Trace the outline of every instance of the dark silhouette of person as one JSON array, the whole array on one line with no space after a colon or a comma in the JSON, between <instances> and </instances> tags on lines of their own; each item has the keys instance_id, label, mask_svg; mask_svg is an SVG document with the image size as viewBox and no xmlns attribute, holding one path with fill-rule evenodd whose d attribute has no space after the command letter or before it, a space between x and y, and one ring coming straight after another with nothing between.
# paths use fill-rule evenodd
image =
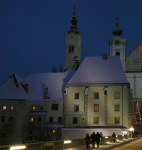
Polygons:
<instances>
[{"instance_id":1,"label":"dark silhouette of person","mask_svg":"<svg viewBox=\"0 0 142 150\"><path fill-rule=\"evenodd\" d=\"M96 137L97 144L97 148L99 148L100 140L101 138L102 140L102 136L98 133L100 132L97 132Z\"/></svg>"},{"instance_id":2,"label":"dark silhouette of person","mask_svg":"<svg viewBox=\"0 0 142 150\"><path fill-rule=\"evenodd\" d=\"M114 142L116 142L116 135L114 131L112 135L113 141Z\"/></svg>"},{"instance_id":3,"label":"dark silhouette of person","mask_svg":"<svg viewBox=\"0 0 142 150\"><path fill-rule=\"evenodd\" d=\"M91 138L87 132L85 139L86 145L87 150L89 147L89 143Z\"/></svg>"},{"instance_id":4,"label":"dark silhouette of person","mask_svg":"<svg viewBox=\"0 0 142 150\"><path fill-rule=\"evenodd\" d=\"M96 138L95 132L93 132L91 136L92 142L92 148L95 148L95 144Z\"/></svg>"},{"instance_id":5,"label":"dark silhouette of person","mask_svg":"<svg viewBox=\"0 0 142 150\"><path fill-rule=\"evenodd\" d=\"M100 145L102 145L103 137L102 131L101 133L100 131L101 138L102 136L100 143Z\"/></svg>"}]
</instances>

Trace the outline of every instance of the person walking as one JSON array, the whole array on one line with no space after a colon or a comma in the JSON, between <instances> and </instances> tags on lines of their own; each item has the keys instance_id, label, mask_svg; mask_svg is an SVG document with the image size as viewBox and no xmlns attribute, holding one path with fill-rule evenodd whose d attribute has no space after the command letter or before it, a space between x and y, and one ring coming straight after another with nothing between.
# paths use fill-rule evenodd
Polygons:
<instances>
[{"instance_id":1,"label":"person walking","mask_svg":"<svg viewBox=\"0 0 142 150\"><path fill-rule=\"evenodd\" d=\"M102 145L103 137L102 131L101 133L100 131L101 138L102 136L100 143L100 145Z\"/></svg>"},{"instance_id":2,"label":"person walking","mask_svg":"<svg viewBox=\"0 0 142 150\"><path fill-rule=\"evenodd\" d=\"M86 145L87 150L89 147L89 143L91 138L87 132L85 139Z\"/></svg>"},{"instance_id":3,"label":"person walking","mask_svg":"<svg viewBox=\"0 0 142 150\"><path fill-rule=\"evenodd\" d=\"M113 142L116 142L116 135L114 131L112 135Z\"/></svg>"},{"instance_id":4,"label":"person walking","mask_svg":"<svg viewBox=\"0 0 142 150\"><path fill-rule=\"evenodd\" d=\"M95 132L93 132L91 136L92 142L92 148L95 148L95 144L96 138Z\"/></svg>"},{"instance_id":5,"label":"person walking","mask_svg":"<svg viewBox=\"0 0 142 150\"><path fill-rule=\"evenodd\" d=\"M97 144L97 148L99 148L100 140L101 138L102 140L101 134L100 136L99 132L97 132L96 137Z\"/></svg>"}]
</instances>

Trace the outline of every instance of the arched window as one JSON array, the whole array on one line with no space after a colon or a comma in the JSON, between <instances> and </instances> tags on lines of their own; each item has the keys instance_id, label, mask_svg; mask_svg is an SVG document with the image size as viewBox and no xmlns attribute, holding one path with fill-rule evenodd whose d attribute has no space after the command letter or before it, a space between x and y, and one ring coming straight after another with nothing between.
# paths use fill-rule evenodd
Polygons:
<instances>
[{"instance_id":1,"label":"arched window","mask_svg":"<svg viewBox=\"0 0 142 150\"><path fill-rule=\"evenodd\" d=\"M73 53L74 51L74 46L72 44L69 48L69 53Z\"/></svg>"},{"instance_id":2,"label":"arched window","mask_svg":"<svg viewBox=\"0 0 142 150\"><path fill-rule=\"evenodd\" d=\"M116 54L116 56L120 56L120 52L116 52L115 56Z\"/></svg>"}]
</instances>

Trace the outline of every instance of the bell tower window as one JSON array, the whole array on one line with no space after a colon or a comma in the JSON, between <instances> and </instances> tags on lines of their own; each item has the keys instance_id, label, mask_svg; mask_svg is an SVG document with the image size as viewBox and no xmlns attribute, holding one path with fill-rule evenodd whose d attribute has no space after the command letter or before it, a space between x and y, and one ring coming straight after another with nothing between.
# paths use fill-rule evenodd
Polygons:
<instances>
[{"instance_id":1,"label":"bell tower window","mask_svg":"<svg viewBox=\"0 0 142 150\"><path fill-rule=\"evenodd\" d=\"M116 52L115 54L116 56L120 56L120 52Z\"/></svg>"},{"instance_id":2,"label":"bell tower window","mask_svg":"<svg viewBox=\"0 0 142 150\"><path fill-rule=\"evenodd\" d=\"M72 44L69 48L69 53L73 53L74 51L74 46Z\"/></svg>"}]
</instances>

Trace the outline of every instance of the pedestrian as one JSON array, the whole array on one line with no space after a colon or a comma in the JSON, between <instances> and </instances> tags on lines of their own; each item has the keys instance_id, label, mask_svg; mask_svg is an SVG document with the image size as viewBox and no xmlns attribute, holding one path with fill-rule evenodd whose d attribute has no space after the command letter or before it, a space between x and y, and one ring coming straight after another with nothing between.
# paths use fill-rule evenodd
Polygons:
<instances>
[{"instance_id":1,"label":"pedestrian","mask_svg":"<svg viewBox=\"0 0 142 150\"><path fill-rule=\"evenodd\" d=\"M100 136L99 132L97 132L96 137L97 144L97 148L99 148L100 140L101 138L102 140L101 134Z\"/></svg>"},{"instance_id":2,"label":"pedestrian","mask_svg":"<svg viewBox=\"0 0 142 150\"><path fill-rule=\"evenodd\" d=\"M91 138L90 137L88 133L87 133L85 138L86 146L87 150L89 147L89 143Z\"/></svg>"},{"instance_id":3,"label":"pedestrian","mask_svg":"<svg viewBox=\"0 0 142 150\"><path fill-rule=\"evenodd\" d=\"M95 148L95 144L96 138L95 132L93 132L91 136L92 142L92 148Z\"/></svg>"},{"instance_id":4,"label":"pedestrian","mask_svg":"<svg viewBox=\"0 0 142 150\"><path fill-rule=\"evenodd\" d=\"M103 135L101 131L100 133L101 137L102 137L100 141L100 145L102 145L103 137Z\"/></svg>"},{"instance_id":5,"label":"pedestrian","mask_svg":"<svg viewBox=\"0 0 142 150\"><path fill-rule=\"evenodd\" d=\"M113 142L116 142L116 135L114 131L112 135Z\"/></svg>"}]
</instances>

